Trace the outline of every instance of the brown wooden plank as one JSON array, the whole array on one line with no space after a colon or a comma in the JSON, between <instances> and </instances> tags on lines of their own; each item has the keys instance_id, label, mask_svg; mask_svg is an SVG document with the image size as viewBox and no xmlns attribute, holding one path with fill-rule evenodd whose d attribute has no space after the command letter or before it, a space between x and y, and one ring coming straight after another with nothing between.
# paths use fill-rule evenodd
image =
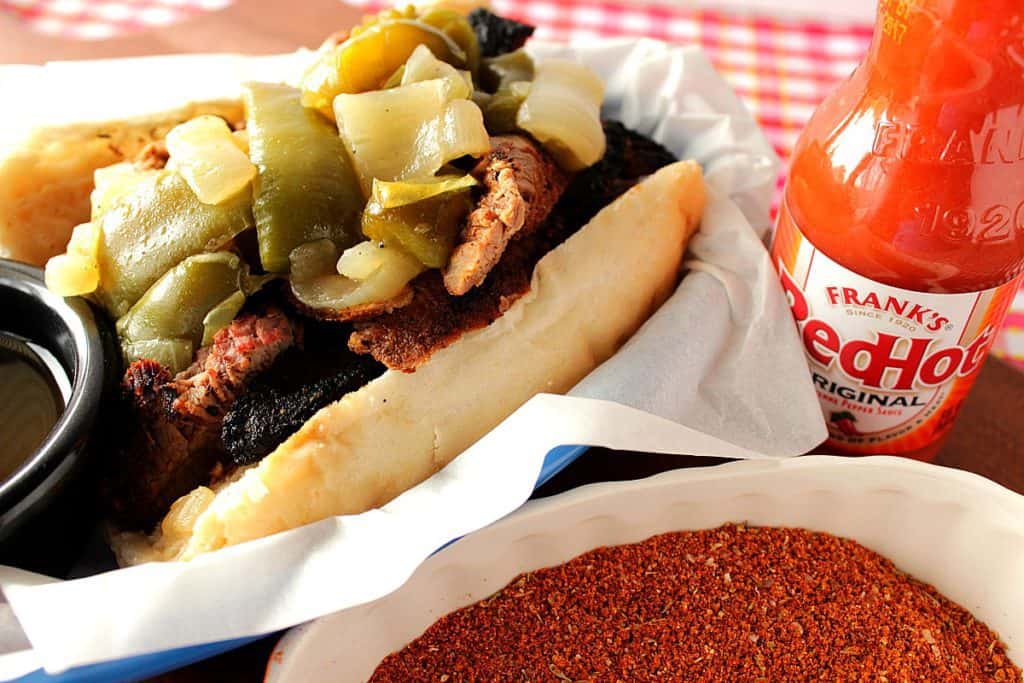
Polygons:
<instances>
[{"instance_id":1,"label":"brown wooden plank","mask_svg":"<svg viewBox=\"0 0 1024 683\"><path fill-rule=\"evenodd\" d=\"M350 27L358 22L364 12L336 0L303 0L297 3L281 2L277 0L238 0L229 7L192 18L173 25L98 41L80 40L43 35L27 29L22 22L12 15L0 12L0 63L16 63L37 64L54 60L92 59L164 54L218 52L253 54L269 54L291 52L301 46L315 48L332 32Z\"/></svg>"},{"instance_id":2,"label":"brown wooden plank","mask_svg":"<svg viewBox=\"0 0 1024 683\"><path fill-rule=\"evenodd\" d=\"M1024 373L993 357L986 364L972 393L968 398L949 439L936 460L937 464L971 471L987 477L1019 493L1024 493Z\"/></svg>"}]
</instances>

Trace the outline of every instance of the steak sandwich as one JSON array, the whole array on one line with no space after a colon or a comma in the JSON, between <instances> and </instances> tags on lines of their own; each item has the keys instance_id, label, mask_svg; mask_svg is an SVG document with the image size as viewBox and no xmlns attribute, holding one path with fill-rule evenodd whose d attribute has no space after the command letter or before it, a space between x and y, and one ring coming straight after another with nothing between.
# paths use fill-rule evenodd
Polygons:
<instances>
[{"instance_id":1,"label":"steak sandwich","mask_svg":"<svg viewBox=\"0 0 1024 683\"><path fill-rule=\"evenodd\" d=\"M110 407L102 480L114 547L122 564L183 559L327 518L371 510L428 478L538 392L564 392L614 353L675 288L688 239L699 225L705 198L700 168L614 121L600 120L603 83L583 65L555 60L535 62L521 48L533 29L478 9L466 16L445 8L386 10L324 44L296 87L273 83L246 83L238 116L199 114L154 135L113 165L96 164L86 221L73 229L65 251L48 260L47 283L61 295L87 295L115 320L125 368L119 403ZM38 225L61 226L52 215Z\"/></svg>"}]
</instances>

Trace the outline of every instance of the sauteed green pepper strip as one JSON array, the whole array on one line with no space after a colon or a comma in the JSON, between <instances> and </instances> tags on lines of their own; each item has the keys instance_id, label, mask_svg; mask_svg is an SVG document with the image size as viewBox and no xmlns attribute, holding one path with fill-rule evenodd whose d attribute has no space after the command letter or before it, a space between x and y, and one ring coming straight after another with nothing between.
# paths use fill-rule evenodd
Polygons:
<instances>
[{"instance_id":1,"label":"sauteed green pepper strip","mask_svg":"<svg viewBox=\"0 0 1024 683\"><path fill-rule=\"evenodd\" d=\"M484 103L482 109L486 126L491 133L496 135L507 134L516 130L517 126L516 120L518 112L529 91L530 83L523 81L517 81L489 96Z\"/></svg>"},{"instance_id":2,"label":"sauteed green pepper strip","mask_svg":"<svg viewBox=\"0 0 1024 683\"><path fill-rule=\"evenodd\" d=\"M442 268L446 265L466 216L473 207L468 184L455 190L431 195L433 188L444 186L444 182L422 183L424 198L416 201L414 195L406 198L408 203L387 209L375 190L375 196L368 204L362 216L362 231L368 237L402 249L429 268ZM404 185L409 196L408 188L415 185L400 183L387 183L383 185Z\"/></svg>"},{"instance_id":3,"label":"sauteed green pepper strip","mask_svg":"<svg viewBox=\"0 0 1024 683\"><path fill-rule=\"evenodd\" d=\"M204 320L211 311L240 291L245 266L236 255L227 251L196 255L185 259L159 279L117 324L119 337L135 342L157 339L186 339L198 346L203 339Z\"/></svg>"},{"instance_id":4,"label":"sauteed green pepper strip","mask_svg":"<svg viewBox=\"0 0 1024 683\"><path fill-rule=\"evenodd\" d=\"M161 276L188 256L220 248L253 224L251 195L247 188L217 206L201 203L181 176L172 170L163 170L139 183L133 190L102 216L102 234L97 256L100 273L100 285L94 296L116 317L123 316Z\"/></svg>"},{"instance_id":5,"label":"sauteed green pepper strip","mask_svg":"<svg viewBox=\"0 0 1024 683\"><path fill-rule=\"evenodd\" d=\"M529 92L530 82L534 77L534 65L532 59L524 50L520 50L483 60L480 75L482 85L493 93L483 102L482 107L488 130L495 134L510 133L516 129L516 114Z\"/></svg>"},{"instance_id":6,"label":"sauteed green pepper strip","mask_svg":"<svg viewBox=\"0 0 1024 683\"><path fill-rule=\"evenodd\" d=\"M129 342L122 340L122 352L127 365L137 360L144 359L155 361L167 369L171 374L176 374L187 368L191 364L194 353L194 347L191 341L183 339L158 339L139 342Z\"/></svg>"},{"instance_id":7,"label":"sauteed green pepper strip","mask_svg":"<svg viewBox=\"0 0 1024 683\"><path fill-rule=\"evenodd\" d=\"M332 106L335 96L344 93L360 93L380 88L399 67L403 65L417 46L426 45L435 56L459 68L468 67L468 56L457 41L435 25L408 18L386 18L367 26L362 27L344 42L322 53L305 73L302 84L302 102L305 106L317 109L330 118L334 116ZM447 25L439 15L435 22Z\"/></svg>"},{"instance_id":8,"label":"sauteed green pepper strip","mask_svg":"<svg viewBox=\"0 0 1024 683\"><path fill-rule=\"evenodd\" d=\"M288 272L290 251L301 244L321 239L329 239L343 249L359 241L359 214L364 202L359 183L348 159L342 142L333 126L317 112L302 106L300 92L295 88L278 84L250 83L243 90L251 158L260 170L254 184L254 207L260 256L264 269L271 272Z\"/></svg>"},{"instance_id":9,"label":"sauteed green pepper strip","mask_svg":"<svg viewBox=\"0 0 1024 683\"><path fill-rule=\"evenodd\" d=\"M480 74L480 83L488 92L496 92L516 82L530 81L534 79L535 71L533 59L522 49L498 56L484 59Z\"/></svg>"},{"instance_id":10,"label":"sauteed green pepper strip","mask_svg":"<svg viewBox=\"0 0 1024 683\"><path fill-rule=\"evenodd\" d=\"M466 16L454 10L442 7L436 7L427 9L417 17L418 21L436 28L457 44L465 54L465 67L475 76L480 64L480 56L481 52L478 39L474 30ZM435 55L442 59L443 55Z\"/></svg>"}]
</instances>

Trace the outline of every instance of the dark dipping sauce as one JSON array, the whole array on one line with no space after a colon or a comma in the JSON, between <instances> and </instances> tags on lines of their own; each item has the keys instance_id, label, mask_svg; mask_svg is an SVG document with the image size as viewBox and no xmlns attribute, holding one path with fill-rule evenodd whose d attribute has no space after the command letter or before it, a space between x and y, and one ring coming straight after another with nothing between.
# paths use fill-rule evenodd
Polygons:
<instances>
[{"instance_id":1,"label":"dark dipping sauce","mask_svg":"<svg viewBox=\"0 0 1024 683\"><path fill-rule=\"evenodd\" d=\"M28 344L14 337L0 334L0 480L6 479L31 456L47 437L62 413L64 406L60 391L45 364Z\"/></svg>"},{"instance_id":2,"label":"dark dipping sauce","mask_svg":"<svg viewBox=\"0 0 1024 683\"><path fill-rule=\"evenodd\" d=\"M559 566L521 575L492 597L443 617L413 643L383 660L370 683L425 681L456 683L470 682L637 683L644 681L697 681L719 683L768 683L810 680L968 683L1021 680L1021 671L1009 660L997 634L931 587L899 571L890 561L851 540L800 529L727 525L717 529L665 534L637 544L595 549Z\"/></svg>"}]
</instances>

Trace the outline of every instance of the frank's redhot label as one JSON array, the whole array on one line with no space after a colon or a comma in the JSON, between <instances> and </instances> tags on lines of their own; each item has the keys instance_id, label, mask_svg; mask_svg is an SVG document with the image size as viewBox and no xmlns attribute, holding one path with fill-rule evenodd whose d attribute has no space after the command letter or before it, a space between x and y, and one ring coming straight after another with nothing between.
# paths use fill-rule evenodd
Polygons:
<instances>
[{"instance_id":1,"label":"frank's redhot label","mask_svg":"<svg viewBox=\"0 0 1024 683\"><path fill-rule=\"evenodd\" d=\"M987 291L958 294L931 294L897 288L871 281L833 261L807 240L783 207L772 247L772 256L796 321L832 441L850 452L898 454L921 449L948 432L985 359L1008 308L1021 283L1021 278Z\"/></svg>"}]
</instances>

